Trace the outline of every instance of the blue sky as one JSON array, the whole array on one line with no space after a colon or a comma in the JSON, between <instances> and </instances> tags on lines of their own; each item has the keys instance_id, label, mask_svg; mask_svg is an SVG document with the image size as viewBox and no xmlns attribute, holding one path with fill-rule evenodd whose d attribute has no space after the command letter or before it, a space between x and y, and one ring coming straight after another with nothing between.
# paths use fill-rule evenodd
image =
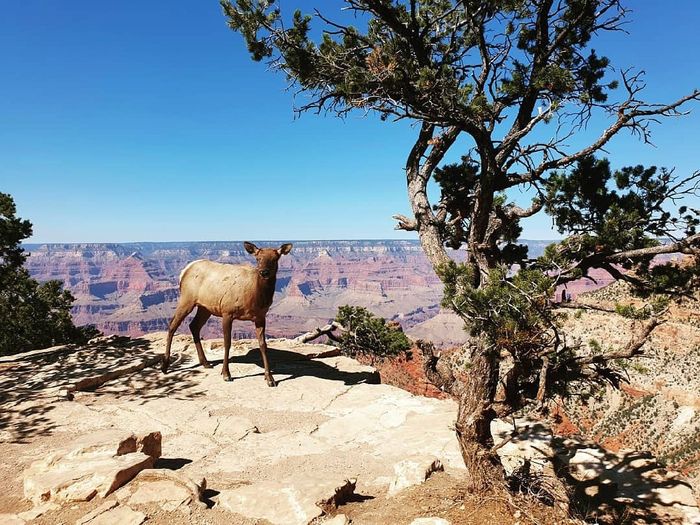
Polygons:
<instances>
[{"instance_id":1,"label":"blue sky","mask_svg":"<svg viewBox=\"0 0 700 525\"><path fill-rule=\"evenodd\" d=\"M97 3L85 1L25 0L5 3L0 21L0 159L0 190L14 195L21 216L34 222L34 235L29 242L108 242L182 240L410 238L409 234L393 231L392 213L408 213L403 165L417 130L406 124L392 124L354 114L343 121L331 116L305 115L295 120L292 96L281 76L250 60L240 36L228 30L216 0L121 1ZM700 87L700 7L695 0L635 0L628 34L609 34L595 47L621 67L641 67L647 71L646 100L667 102ZM655 149L627 136L615 139L608 149L614 166L639 163L675 166L680 174L700 169L700 104L694 104L692 115L654 127ZM554 238L547 219L543 217L525 223L525 238ZM322 5L331 13L338 2L282 1L283 10ZM589 132L598 132L605 123L597 121ZM573 140L584 144L586 132Z\"/></svg>"}]
</instances>

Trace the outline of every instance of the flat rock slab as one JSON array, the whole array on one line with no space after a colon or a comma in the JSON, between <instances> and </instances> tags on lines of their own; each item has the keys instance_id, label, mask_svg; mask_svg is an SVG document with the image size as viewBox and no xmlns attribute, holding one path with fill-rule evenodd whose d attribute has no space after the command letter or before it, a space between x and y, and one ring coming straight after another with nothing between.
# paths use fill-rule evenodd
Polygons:
<instances>
[{"instance_id":1,"label":"flat rock slab","mask_svg":"<svg viewBox=\"0 0 700 525\"><path fill-rule=\"evenodd\" d=\"M267 520L275 525L306 525L323 514L326 509L334 508L348 499L355 490L356 480L338 480L320 473L312 478L302 474L280 481L268 481L256 483L233 490L223 491L218 497L218 506L249 517Z\"/></svg>"},{"instance_id":2,"label":"flat rock slab","mask_svg":"<svg viewBox=\"0 0 700 525\"><path fill-rule=\"evenodd\" d=\"M390 485L388 495L394 495L407 488L413 486L418 485L424 482L435 472L443 471L444 469L439 459L428 456L423 457L414 457L400 461L394 465L395 476Z\"/></svg>"},{"instance_id":3,"label":"flat rock slab","mask_svg":"<svg viewBox=\"0 0 700 525\"><path fill-rule=\"evenodd\" d=\"M153 503L159 505L164 511L172 511L180 508L184 508L194 504L206 507L202 500L204 491L206 487L206 480L202 478L199 482L195 482L179 472L165 469L149 469L140 472L129 484L119 491L116 498L127 501L129 505L134 506Z\"/></svg>"},{"instance_id":4,"label":"flat rock slab","mask_svg":"<svg viewBox=\"0 0 700 525\"><path fill-rule=\"evenodd\" d=\"M80 525L140 525L147 520L146 514L134 510L128 506L118 505L94 516L85 521L79 521Z\"/></svg>"},{"instance_id":5,"label":"flat rock slab","mask_svg":"<svg viewBox=\"0 0 700 525\"><path fill-rule=\"evenodd\" d=\"M554 454L551 444L552 440L552 431L540 422L524 418L518 418L516 422L517 434L512 435L514 429L513 422L497 419L491 422L491 433L496 444L506 443L498 448L497 453L507 475L511 474L527 461L532 471L539 473L551 469L551 465Z\"/></svg>"}]
</instances>

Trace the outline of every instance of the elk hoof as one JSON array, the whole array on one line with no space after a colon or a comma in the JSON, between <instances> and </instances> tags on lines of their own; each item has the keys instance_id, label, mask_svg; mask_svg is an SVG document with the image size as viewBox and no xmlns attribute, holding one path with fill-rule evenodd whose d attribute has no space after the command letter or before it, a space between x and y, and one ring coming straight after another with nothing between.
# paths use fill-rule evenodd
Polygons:
<instances>
[{"instance_id":1,"label":"elk hoof","mask_svg":"<svg viewBox=\"0 0 700 525\"><path fill-rule=\"evenodd\" d=\"M210 369L214 367L207 361L206 361L202 363L200 363L203 368L205 368Z\"/></svg>"},{"instance_id":2,"label":"elk hoof","mask_svg":"<svg viewBox=\"0 0 700 525\"><path fill-rule=\"evenodd\" d=\"M164 358L162 361L161 368L161 369L163 373L167 373L169 365L169 360Z\"/></svg>"},{"instance_id":3,"label":"elk hoof","mask_svg":"<svg viewBox=\"0 0 700 525\"><path fill-rule=\"evenodd\" d=\"M272 378L268 378L266 379L268 387L276 387L277 385L274 379Z\"/></svg>"},{"instance_id":4,"label":"elk hoof","mask_svg":"<svg viewBox=\"0 0 700 525\"><path fill-rule=\"evenodd\" d=\"M225 382L232 382L233 380L231 376L224 376L223 378Z\"/></svg>"}]
</instances>

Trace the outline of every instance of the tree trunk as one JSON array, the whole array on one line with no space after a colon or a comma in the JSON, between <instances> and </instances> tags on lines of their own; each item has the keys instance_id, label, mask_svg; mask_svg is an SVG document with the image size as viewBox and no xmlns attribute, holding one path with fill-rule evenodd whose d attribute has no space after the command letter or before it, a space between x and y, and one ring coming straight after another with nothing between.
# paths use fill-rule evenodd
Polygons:
<instances>
[{"instance_id":1,"label":"tree trunk","mask_svg":"<svg viewBox=\"0 0 700 525\"><path fill-rule=\"evenodd\" d=\"M493 405L498 379L497 357L493 350L479 346L473 352L466 382L460 396L456 431L463 459L469 474L469 484L472 491L481 492L503 480L504 474L497 456L492 450L493 444L490 429L490 424L496 416Z\"/></svg>"},{"instance_id":2,"label":"tree trunk","mask_svg":"<svg viewBox=\"0 0 700 525\"><path fill-rule=\"evenodd\" d=\"M426 189L426 183L417 173L413 173L409 169L408 174L407 186L410 204L418 225L417 229L422 249L436 271L440 266L449 262L450 260L442 241L440 234L439 226L430 206L427 196Z\"/></svg>"}]
</instances>

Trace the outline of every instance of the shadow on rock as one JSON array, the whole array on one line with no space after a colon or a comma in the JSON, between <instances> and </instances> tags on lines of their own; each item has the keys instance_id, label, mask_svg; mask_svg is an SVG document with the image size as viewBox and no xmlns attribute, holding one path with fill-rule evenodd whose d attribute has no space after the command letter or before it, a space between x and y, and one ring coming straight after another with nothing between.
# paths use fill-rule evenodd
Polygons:
<instances>
[{"instance_id":1,"label":"shadow on rock","mask_svg":"<svg viewBox=\"0 0 700 525\"><path fill-rule=\"evenodd\" d=\"M3 359L0 368L0 441L22 443L35 436L48 435L56 429L56 424L49 415L59 403L71 399L73 392L96 390L107 382L143 371L139 376L139 390L123 389L122 393L115 391L113 395L127 395L146 399L178 395L197 383L185 373L164 376L150 367L159 362L161 349L157 341L119 337L107 337L98 339L80 347L68 345L40 353L22 354ZM198 393L186 393L192 397Z\"/></svg>"},{"instance_id":2,"label":"shadow on rock","mask_svg":"<svg viewBox=\"0 0 700 525\"><path fill-rule=\"evenodd\" d=\"M277 383L293 380L300 377L309 376L332 381L341 381L346 385L354 385L362 383L373 384L380 384L380 377L378 372L369 370L357 372L344 371L319 360L310 359L303 355L296 352L268 347L267 353L272 373L288 376L283 378L276 378ZM259 348L253 348L244 355L232 357L231 362L236 363L255 364L262 367L262 361ZM220 359L212 363L221 363Z\"/></svg>"},{"instance_id":3,"label":"shadow on rock","mask_svg":"<svg viewBox=\"0 0 700 525\"><path fill-rule=\"evenodd\" d=\"M154 468L159 469L173 470L178 470L185 466L193 462L192 460L187 458L161 458L163 457L157 459Z\"/></svg>"},{"instance_id":4,"label":"shadow on rock","mask_svg":"<svg viewBox=\"0 0 700 525\"><path fill-rule=\"evenodd\" d=\"M656 525L686 522L694 523L693 519L700 519L691 486L659 465L651 454L645 452L623 451L617 453L607 452L598 447L555 437L554 444L557 450L556 466L575 490L575 494L571 501L570 511L596 523L613 525L640 522Z\"/></svg>"}]
</instances>

